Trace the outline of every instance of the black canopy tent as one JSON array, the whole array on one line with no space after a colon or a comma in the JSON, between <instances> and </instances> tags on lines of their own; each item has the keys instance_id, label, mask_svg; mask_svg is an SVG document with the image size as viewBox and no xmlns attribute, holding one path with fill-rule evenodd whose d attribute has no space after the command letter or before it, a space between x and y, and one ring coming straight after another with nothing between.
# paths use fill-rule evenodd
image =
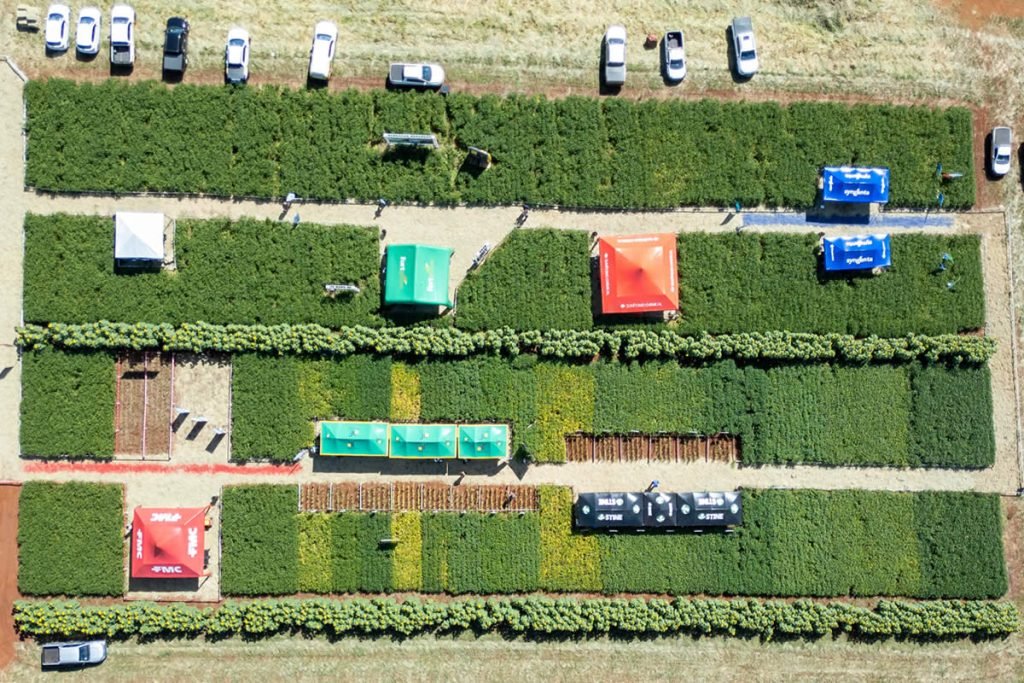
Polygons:
<instances>
[{"instance_id":1,"label":"black canopy tent","mask_svg":"<svg viewBox=\"0 0 1024 683\"><path fill-rule=\"evenodd\" d=\"M677 502L675 494L655 492L646 492L644 496L644 526L650 528L671 528L677 526Z\"/></svg>"},{"instance_id":2,"label":"black canopy tent","mask_svg":"<svg viewBox=\"0 0 1024 683\"><path fill-rule=\"evenodd\" d=\"M742 495L737 491L731 492L689 492L676 494L677 504L677 516L678 526L698 528L703 527L707 528L739 526L742 522Z\"/></svg>"},{"instance_id":3,"label":"black canopy tent","mask_svg":"<svg viewBox=\"0 0 1024 683\"><path fill-rule=\"evenodd\" d=\"M643 494L633 493L580 493L575 506L575 522L577 527L590 529L609 528L639 528L643 526Z\"/></svg>"}]
</instances>

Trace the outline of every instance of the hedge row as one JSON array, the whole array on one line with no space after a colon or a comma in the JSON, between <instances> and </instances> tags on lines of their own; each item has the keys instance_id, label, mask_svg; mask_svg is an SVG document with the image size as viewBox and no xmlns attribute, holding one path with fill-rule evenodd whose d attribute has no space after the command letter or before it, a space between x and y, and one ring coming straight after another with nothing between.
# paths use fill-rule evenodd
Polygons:
<instances>
[{"instance_id":1,"label":"hedge row","mask_svg":"<svg viewBox=\"0 0 1024 683\"><path fill-rule=\"evenodd\" d=\"M891 206L934 207L941 186L948 208L971 207L975 198L972 183L941 184L934 171L937 162L972 176L971 113L962 107L949 109L803 102L783 107L775 103L606 100L576 97L551 101L537 96L479 97L457 93L445 98L383 92L306 92L269 87L240 89L188 85L170 90L157 83L78 84L50 79L26 85L28 144L27 183L35 188L63 191L162 191L282 197L289 191L310 198L482 203L487 204L540 203L588 207L669 207L681 205L811 206L815 200L817 171L824 164L882 165L892 168ZM435 151L387 149L381 144L383 131L437 133L442 147ZM488 148L498 163L482 174L464 164L466 144Z\"/></svg>"},{"instance_id":2,"label":"hedge row","mask_svg":"<svg viewBox=\"0 0 1024 683\"><path fill-rule=\"evenodd\" d=\"M124 517L123 486L119 484L30 482L23 484L19 499L18 538L18 591L25 595L109 595L120 596L124 589Z\"/></svg>"},{"instance_id":3,"label":"hedge row","mask_svg":"<svg viewBox=\"0 0 1024 683\"><path fill-rule=\"evenodd\" d=\"M778 596L903 596L923 598L996 598L1006 593L1007 581L1002 551L1000 503L996 495L964 493L899 493L864 491L744 490L744 523L732 534L579 534L572 529L572 494L566 489L543 487L538 513L484 515L477 513L298 513L296 487L263 485L224 489L222 591L230 595L292 594L298 590L336 593L413 591L486 594L543 591ZM381 539L398 539L398 545L380 544Z\"/></svg>"},{"instance_id":4,"label":"hedge row","mask_svg":"<svg viewBox=\"0 0 1024 683\"><path fill-rule=\"evenodd\" d=\"M985 325L984 289L979 235L896 235L891 240L893 266L880 276L835 276L823 272L816 250L819 238L812 234L796 235L767 233L735 235L685 233L678 235L681 303L680 329L685 332L746 332L781 329L797 332L842 332L857 335L897 336L908 332L934 334L972 330ZM953 257L953 263L941 269L943 253Z\"/></svg>"},{"instance_id":5,"label":"hedge row","mask_svg":"<svg viewBox=\"0 0 1024 683\"><path fill-rule=\"evenodd\" d=\"M995 353L996 343L993 338L954 334L859 338L844 334L795 333L782 331L712 335L701 333L690 335L667 329L569 330L527 331L499 328L479 333L441 327L389 328L345 327L335 331L318 325L217 325L201 322L182 325L102 322L78 324L50 323L44 326L30 324L17 329L16 343L27 350L50 347L78 350L155 350L192 352L289 354L339 356L367 353L418 358L493 355L514 356L521 353L534 353L550 358L588 360L600 355L624 360L670 358L693 362L731 358L746 362L839 362L852 363L920 361L977 364L986 362Z\"/></svg>"},{"instance_id":6,"label":"hedge row","mask_svg":"<svg viewBox=\"0 0 1024 683\"><path fill-rule=\"evenodd\" d=\"M372 228L287 223L249 219L177 220L174 238L176 269L124 274L115 269L112 253L115 226L109 217L57 215L27 215L25 221L24 315L27 321L91 322L98 320L167 323L201 320L217 323L316 323L328 326L380 324L379 231ZM330 297L324 294L325 283L354 283L362 289L359 294Z\"/></svg>"},{"instance_id":7,"label":"hedge row","mask_svg":"<svg viewBox=\"0 0 1024 683\"><path fill-rule=\"evenodd\" d=\"M112 458L114 447L115 360L110 352L78 352L56 349L40 349L22 354L22 392L20 408L20 436L21 452L26 455L49 457L58 456Z\"/></svg>"},{"instance_id":8,"label":"hedge row","mask_svg":"<svg viewBox=\"0 0 1024 683\"><path fill-rule=\"evenodd\" d=\"M390 598L334 600L317 599L228 602L215 608L201 608L181 603L160 604L139 602L109 606L85 606L73 601L15 601L14 622L20 636L44 641L81 638L139 639L222 638L237 636L249 639L297 633L306 636L407 637L422 634L498 633L538 639L548 637L575 638L610 635L622 638L676 635L758 637L764 640L802 638L812 640L846 634L855 639L897 638L923 641L1006 637L1020 628L1020 614L1012 603L936 601L932 602L879 601L872 609L840 602L689 599L637 599L521 597L443 601L410 598L400 602Z\"/></svg>"}]
</instances>

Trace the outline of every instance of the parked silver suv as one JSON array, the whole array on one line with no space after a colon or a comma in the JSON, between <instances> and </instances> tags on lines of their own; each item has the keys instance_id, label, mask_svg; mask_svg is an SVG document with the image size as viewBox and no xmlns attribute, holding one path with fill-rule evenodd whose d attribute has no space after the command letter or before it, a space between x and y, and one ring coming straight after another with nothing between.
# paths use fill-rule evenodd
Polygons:
<instances>
[{"instance_id":1,"label":"parked silver suv","mask_svg":"<svg viewBox=\"0 0 1024 683\"><path fill-rule=\"evenodd\" d=\"M613 25L608 28L604 38L602 67L605 86L620 86L625 83L626 75L626 31L622 25Z\"/></svg>"}]
</instances>

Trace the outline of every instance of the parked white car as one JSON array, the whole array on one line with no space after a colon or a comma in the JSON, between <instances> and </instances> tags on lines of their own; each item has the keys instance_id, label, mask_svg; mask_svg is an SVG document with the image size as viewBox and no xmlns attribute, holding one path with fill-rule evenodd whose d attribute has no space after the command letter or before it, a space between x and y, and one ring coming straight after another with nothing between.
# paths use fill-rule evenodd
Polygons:
<instances>
[{"instance_id":1,"label":"parked white car","mask_svg":"<svg viewBox=\"0 0 1024 683\"><path fill-rule=\"evenodd\" d=\"M110 60L112 65L119 66L130 66L134 64L135 48L134 37L135 10L131 7L126 5L115 5L111 11L110 44Z\"/></svg>"},{"instance_id":2,"label":"parked white car","mask_svg":"<svg viewBox=\"0 0 1024 683\"><path fill-rule=\"evenodd\" d=\"M603 46L602 64L604 83L609 86L620 86L625 83L626 75L626 31L623 25L613 25L608 28L604 37Z\"/></svg>"},{"instance_id":3,"label":"parked white car","mask_svg":"<svg viewBox=\"0 0 1024 683\"><path fill-rule=\"evenodd\" d=\"M229 30L225 52L225 77L228 83L235 84L243 84L247 82L249 77L249 65L251 41L249 34L244 28L233 28Z\"/></svg>"},{"instance_id":4,"label":"parked white car","mask_svg":"<svg viewBox=\"0 0 1024 683\"><path fill-rule=\"evenodd\" d=\"M387 85L395 87L438 88L443 85L445 77L445 71L440 65L419 63L414 64L406 63L390 63Z\"/></svg>"},{"instance_id":5,"label":"parked white car","mask_svg":"<svg viewBox=\"0 0 1024 683\"><path fill-rule=\"evenodd\" d=\"M732 37L737 73L744 77L752 77L759 69L759 61L751 17L735 17L732 21Z\"/></svg>"},{"instance_id":6,"label":"parked white car","mask_svg":"<svg viewBox=\"0 0 1024 683\"><path fill-rule=\"evenodd\" d=\"M662 43L662 54L665 78L670 81L677 82L684 80L686 75L686 61L684 36L682 30L671 30L665 33Z\"/></svg>"},{"instance_id":7,"label":"parked white car","mask_svg":"<svg viewBox=\"0 0 1024 683\"><path fill-rule=\"evenodd\" d=\"M311 79L328 80L330 76L332 62L335 54L338 31L336 24L328 21L321 21L315 25L313 42L311 48L308 74Z\"/></svg>"},{"instance_id":8,"label":"parked white car","mask_svg":"<svg viewBox=\"0 0 1024 683\"><path fill-rule=\"evenodd\" d=\"M70 8L65 5L56 4L50 6L47 12L47 17L45 25L45 43L47 51L62 52L69 48L70 40Z\"/></svg>"},{"instance_id":9,"label":"parked white car","mask_svg":"<svg viewBox=\"0 0 1024 683\"><path fill-rule=\"evenodd\" d=\"M1012 154L1012 130L1008 127L1001 126L993 128L991 135L990 171L993 176L1002 176L1007 174L1010 170Z\"/></svg>"},{"instance_id":10,"label":"parked white car","mask_svg":"<svg viewBox=\"0 0 1024 683\"><path fill-rule=\"evenodd\" d=\"M86 55L94 55L99 53L101 38L101 13L99 9L94 7L82 7L79 12L77 24L75 42L77 52Z\"/></svg>"}]
</instances>

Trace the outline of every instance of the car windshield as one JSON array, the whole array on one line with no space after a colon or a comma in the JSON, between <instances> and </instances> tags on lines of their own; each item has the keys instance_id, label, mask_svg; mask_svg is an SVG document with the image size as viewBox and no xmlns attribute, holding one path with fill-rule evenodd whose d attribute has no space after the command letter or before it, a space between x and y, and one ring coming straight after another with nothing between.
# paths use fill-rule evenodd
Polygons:
<instances>
[{"instance_id":1,"label":"car windshield","mask_svg":"<svg viewBox=\"0 0 1024 683\"><path fill-rule=\"evenodd\" d=\"M92 24L94 23L94 19L90 17L82 17L79 21L83 26L87 26Z\"/></svg>"},{"instance_id":2,"label":"car windshield","mask_svg":"<svg viewBox=\"0 0 1024 683\"><path fill-rule=\"evenodd\" d=\"M82 645L79 649L79 662L89 662L89 645Z\"/></svg>"},{"instance_id":3,"label":"car windshield","mask_svg":"<svg viewBox=\"0 0 1024 683\"><path fill-rule=\"evenodd\" d=\"M331 36L327 34L322 34L322 33L316 35L316 40L319 41L328 42L331 40Z\"/></svg>"},{"instance_id":4,"label":"car windshield","mask_svg":"<svg viewBox=\"0 0 1024 683\"><path fill-rule=\"evenodd\" d=\"M428 66L424 66L422 70L423 78L424 81L430 81L432 76L432 69Z\"/></svg>"},{"instance_id":5,"label":"car windshield","mask_svg":"<svg viewBox=\"0 0 1024 683\"><path fill-rule=\"evenodd\" d=\"M680 68L682 67L684 63L682 59L675 59L670 61L670 66L673 68Z\"/></svg>"},{"instance_id":6,"label":"car windshield","mask_svg":"<svg viewBox=\"0 0 1024 683\"><path fill-rule=\"evenodd\" d=\"M743 50L740 55L742 60L747 61L756 59L756 52L753 50Z\"/></svg>"},{"instance_id":7,"label":"car windshield","mask_svg":"<svg viewBox=\"0 0 1024 683\"><path fill-rule=\"evenodd\" d=\"M240 47L244 45L245 41L239 38L234 38L229 41L229 46L236 47Z\"/></svg>"},{"instance_id":8,"label":"car windshield","mask_svg":"<svg viewBox=\"0 0 1024 683\"><path fill-rule=\"evenodd\" d=\"M117 24L127 24L128 22L128 18L124 17L117 17L113 18L112 23Z\"/></svg>"},{"instance_id":9,"label":"car windshield","mask_svg":"<svg viewBox=\"0 0 1024 683\"><path fill-rule=\"evenodd\" d=\"M996 161L1001 163L1005 163L1009 161L1010 157L1009 153L1004 151L998 151L995 157Z\"/></svg>"},{"instance_id":10,"label":"car windshield","mask_svg":"<svg viewBox=\"0 0 1024 683\"><path fill-rule=\"evenodd\" d=\"M58 21L62 20L62 15L58 13L51 13L49 16L49 20L54 21Z\"/></svg>"}]
</instances>

